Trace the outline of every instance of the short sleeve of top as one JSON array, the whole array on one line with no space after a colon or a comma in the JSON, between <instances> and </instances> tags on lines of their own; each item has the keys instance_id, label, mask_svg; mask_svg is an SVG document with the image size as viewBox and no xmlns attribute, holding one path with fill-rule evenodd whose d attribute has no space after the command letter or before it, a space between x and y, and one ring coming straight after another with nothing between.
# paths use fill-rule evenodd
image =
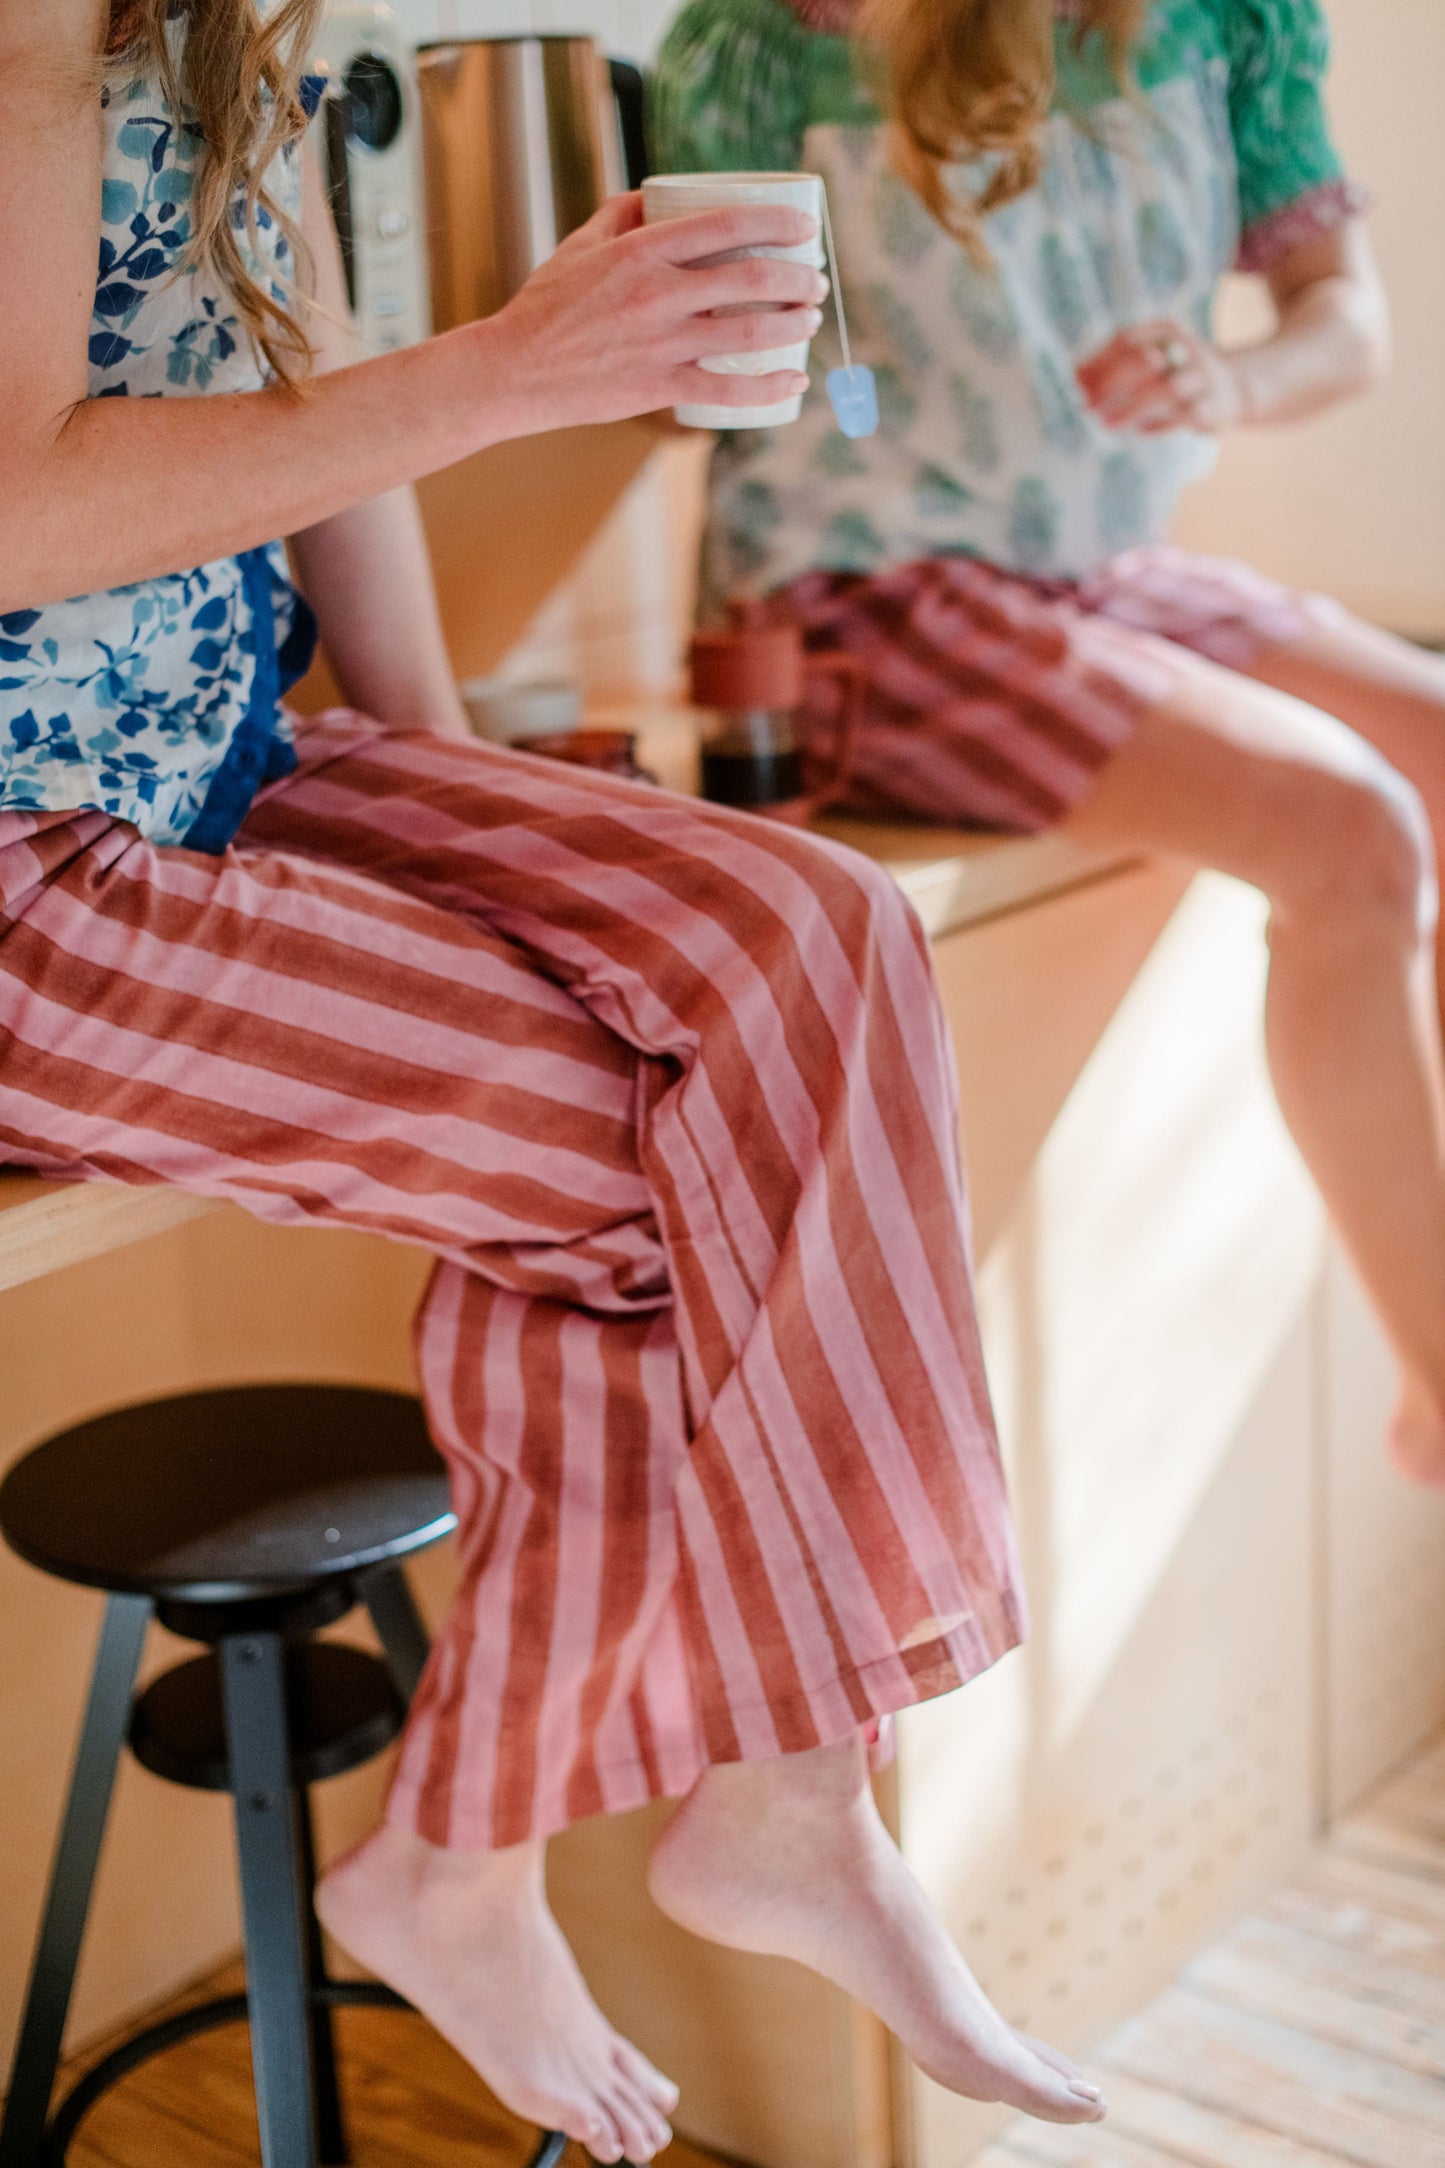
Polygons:
<instances>
[{"instance_id":1,"label":"short sleeve of top","mask_svg":"<svg viewBox=\"0 0 1445 2168\"><path fill-rule=\"evenodd\" d=\"M1294 245L1335 228L1367 206L1367 194L1346 179L1329 124L1322 90L1330 59L1330 35L1318 0L1224 0L1231 120L1237 163L1242 238L1239 258L1242 269L1263 270Z\"/></svg>"},{"instance_id":2,"label":"short sleeve of top","mask_svg":"<svg viewBox=\"0 0 1445 2168\"><path fill-rule=\"evenodd\" d=\"M659 172L796 170L802 161L805 130L817 120L877 122L877 108L855 77L850 42L843 36L821 35L781 0L689 0L670 28L649 83L649 124L654 163Z\"/></svg>"}]
</instances>

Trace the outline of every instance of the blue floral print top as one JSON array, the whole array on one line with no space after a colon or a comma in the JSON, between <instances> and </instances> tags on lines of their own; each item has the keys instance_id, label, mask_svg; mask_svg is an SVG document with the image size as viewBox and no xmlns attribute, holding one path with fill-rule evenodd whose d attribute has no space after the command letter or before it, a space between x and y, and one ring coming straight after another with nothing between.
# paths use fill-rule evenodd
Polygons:
<instances>
[{"instance_id":1,"label":"blue floral print top","mask_svg":"<svg viewBox=\"0 0 1445 2168\"><path fill-rule=\"evenodd\" d=\"M283 548L276 543L194 569L32 609L0 613L0 807L36 810L102 809L159 842L218 852L230 841L260 783L286 772L296 762L279 697L306 670L314 644L314 620L288 578ZM200 137L192 120L169 111L154 77L121 73L103 90L104 145L98 275L88 343L90 397L190 396L257 389L265 378L224 290L210 273L184 263ZM258 213L256 243L243 242L253 274L279 292L289 251L276 223ZM293 214L300 209L299 157L293 144L269 179L271 194ZM305 100L313 110L323 85L308 78Z\"/></svg>"}]
</instances>

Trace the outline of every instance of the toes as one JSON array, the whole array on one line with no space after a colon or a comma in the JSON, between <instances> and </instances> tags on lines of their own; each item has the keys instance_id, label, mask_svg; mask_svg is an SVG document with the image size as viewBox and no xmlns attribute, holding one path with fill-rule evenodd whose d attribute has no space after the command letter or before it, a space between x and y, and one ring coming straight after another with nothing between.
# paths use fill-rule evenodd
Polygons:
<instances>
[{"instance_id":1,"label":"toes","mask_svg":"<svg viewBox=\"0 0 1445 2168\"><path fill-rule=\"evenodd\" d=\"M1062 2124L1092 2123L1102 2120L1107 2112L1101 2092L1070 2066L1062 2070L1051 2060L1045 2060L1023 2036L1015 2035L1013 2052L998 2065L995 2098L1039 2119Z\"/></svg>"},{"instance_id":2,"label":"toes","mask_svg":"<svg viewBox=\"0 0 1445 2168\"><path fill-rule=\"evenodd\" d=\"M671 2129L642 2093L628 2088L621 2088L608 2097L609 2112L623 2140L627 2161L640 2163L650 2161L671 2142Z\"/></svg>"},{"instance_id":3,"label":"toes","mask_svg":"<svg viewBox=\"0 0 1445 2168\"><path fill-rule=\"evenodd\" d=\"M653 2104L663 2117L669 2116L677 2107L680 2097L678 2087L629 2042L619 2038L614 2052L615 2065L622 2075Z\"/></svg>"},{"instance_id":4,"label":"toes","mask_svg":"<svg viewBox=\"0 0 1445 2168\"><path fill-rule=\"evenodd\" d=\"M1014 2035L1023 2045L1050 2068L1062 2075L1070 2084L1083 2089L1090 2096L1102 2099L1102 2090L1089 2080L1085 2071L1060 2051L1045 2042L1025 2033L1019 2032Z\"/></svg>"},{"instance_id":5,"label":"toes","mask_svg":"<svg viewBox=\"0 0 1445 2168\"><path fill-rule=\"evenodd\" d=\"M602 2164L613 2164L625 2160L625 2148L622 2138L610 2114L594 2108L583 2115L580 2128L569 2130L569 2135L576 2137L584 2146L593 2161Z\"/></svg>"}]
</instances>

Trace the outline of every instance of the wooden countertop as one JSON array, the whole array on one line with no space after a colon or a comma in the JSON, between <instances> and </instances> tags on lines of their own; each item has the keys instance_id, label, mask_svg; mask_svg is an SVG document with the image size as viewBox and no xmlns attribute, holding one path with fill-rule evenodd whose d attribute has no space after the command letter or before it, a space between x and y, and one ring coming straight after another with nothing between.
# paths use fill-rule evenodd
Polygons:
<instances>
[{"instance_id":1,"label":"wooden countertop","mask_svg":"<svg viewBox=\"0 0 1445 2168\"><path fill-rule=\"evenodd\" d=\"M68 1183L0 1171L0 1292L175 1226L221 1207L212 1201L161 1185L139 1187L97 1182Z\"/></svg>"},{"instance_id":2,"label":"wooden countertop","mask_svg":"<svg viewBox=\"0 0 1445 2168\"><path fill-rule=\"evenodd\" d=\"M1081 852L1054 837L1020 839L958 830L828 817L817 829L871 856L894 873L932 939L1111 876L1125 861ZM214 1202L164 1187L63 1183L0 1171L0 1292L221 1208ZM657 702L645 708L596 712L596 721L624 720L641 731L643 761L675 787L688 787L695 769L695 737L689 712Z\"/></svg>"}]
</instances>

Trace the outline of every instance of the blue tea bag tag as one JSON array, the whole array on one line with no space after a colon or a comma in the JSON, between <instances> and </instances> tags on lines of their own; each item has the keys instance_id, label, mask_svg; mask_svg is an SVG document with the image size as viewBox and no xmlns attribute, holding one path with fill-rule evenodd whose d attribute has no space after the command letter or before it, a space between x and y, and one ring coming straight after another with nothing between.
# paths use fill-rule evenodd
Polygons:
<instances>
[{"instance_id":1,"label":"blue tea bag tag","mask_svg":"<svg viewBox=\"0 0 1445 2168\"><path fill-rule=\"evenodd\" d=\"M819 190L824 238L831 276L832 294L844 365L829 372L826 380L829 399L840 431L850 439L870 437L880 426L876 384L871 368L852 361L843 295L826 189Z\"/></svg>"},{"instance_id":2,"label":"blue tea bag tag","mask_svg":"<svg viewBox=\"0 0 1445 2168\"><path fill-rule=\"evenodd\" d=\"M876 384L872 370L861 362L831 370L827 378L827 390L838 426L846 437L856 439L873 435L880 426Z\"/></svg>"}]
</instances>

